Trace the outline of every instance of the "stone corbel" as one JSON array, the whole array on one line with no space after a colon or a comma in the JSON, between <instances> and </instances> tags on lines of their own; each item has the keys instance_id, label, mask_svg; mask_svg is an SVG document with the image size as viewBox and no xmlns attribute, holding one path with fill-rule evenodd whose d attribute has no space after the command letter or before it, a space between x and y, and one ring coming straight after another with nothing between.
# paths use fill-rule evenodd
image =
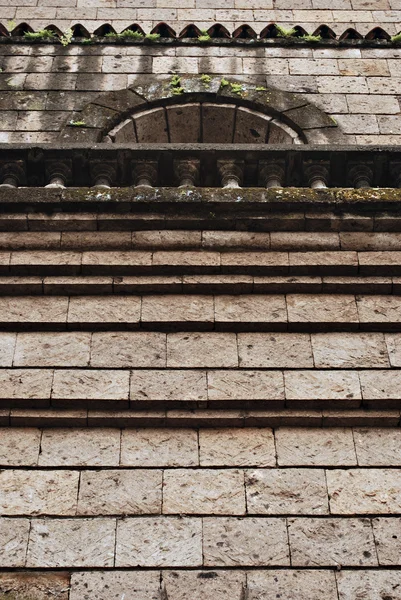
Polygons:
<instances>
[{"instance_id":1,"label":"stone corbel","mask_svg":"<svg viewBox=\"0 0 401 600\"><path fill-rule=\"evenodd\" d=\"M193 187L199 184L200 161L195 159L178 159L174 161L174 174L178 182L179 187Z\"/></svg>"},{"instance_id":2,"label":"stone corbel","mask_svg":"<svg viewBox=\"0 0 401 600\"><path fill-rule=\"evenodd\" d=\"M218 170L221 180L221 184L223 188L240 188L242 184L243 179L243 175L244 165L243 161L227 160L219 160L217 164Z\"/></svg>"},{"instance_id":3,"label":"stone corbel","mask_svg":"<svg viewBox=\"0 0 401 600\"><path fill-rule=\"evenodd\" d=\"M283 187L285 178L285 168L284 161L275 161L271 162L265 161L260 161L259 166L259 180L260 184L267 188L279 188Z\"/></svg>"},{"instance_id":4,"label":"stone corbel","mask_svg":"<svg viewBox=\"0 0 401 600\"><path fill-rule=\"evenodd\" d=\"M157 162L149 160L144 160L140 161L135 161L133 164L132 175L133 179L133 183L135 187L153 187L157 184L158 174Z\"/></svg>"},{"instance_id":5,"label":"stone corbel","mask_svg":"<svg viewBox=\"0 0 401 600\"><path fill-rule=\"evenodd\" d=\"M21 186L26 183L26 177L25 170L22 165L22 163L13 162L3 164L0 168L0 187L12 188L16 188Z\"/></svg>"}]
</instances>

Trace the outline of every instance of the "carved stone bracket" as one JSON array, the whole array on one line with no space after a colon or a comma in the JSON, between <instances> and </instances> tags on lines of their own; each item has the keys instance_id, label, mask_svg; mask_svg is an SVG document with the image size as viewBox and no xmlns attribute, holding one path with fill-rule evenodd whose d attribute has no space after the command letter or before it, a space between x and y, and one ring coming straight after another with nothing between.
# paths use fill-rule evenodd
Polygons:
<instances>
[{"instance_id":1,"label":"carved stone bracket","mask_svg":"<svg viewBox=\"0 0 401 600\"><path fill-rule=\"evenodd\" d=\"M176 178L178 182L179 187L191 187L195 186L199 184L199 179L200 161L195 159L178 159L174 161L174 173Z\"/></svg>"},{"instance_id":2,"label":"carved stone bracket","mask_svg":"<svg viewBox=\"0 0 401 600\"><path fill-rule=\"evenodd\" d=\"M243 161L227 160L219 160L217 164L218 169L221 179L221 184L223 188L237 188L241 187L243 179L243 175L244 165Z\"/></svg>"}]
</instances>

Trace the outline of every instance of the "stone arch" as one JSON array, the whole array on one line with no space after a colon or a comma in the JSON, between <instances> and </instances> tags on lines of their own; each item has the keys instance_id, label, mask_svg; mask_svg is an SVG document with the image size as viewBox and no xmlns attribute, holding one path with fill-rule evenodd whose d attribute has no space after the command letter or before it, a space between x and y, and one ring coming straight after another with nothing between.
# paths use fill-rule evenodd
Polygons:
<instances>
[{"instance_id":1,"label":"stone arch","mask_svg":"<svg viewBox=\"0 0 401 600\"><path fill-rule=\"evenodd\" d=\"M135 83L127 89L106 93L89 103L67 123L60 133L60 139L66 142L148 143L209 143L345 144L345 137L333 119L301 95L283 91L276 88L247 83L219 76L191 75L138 78ZM218 123L223 123L226 128L226 134L216 133Z\"/></svg>"}]
</instances>

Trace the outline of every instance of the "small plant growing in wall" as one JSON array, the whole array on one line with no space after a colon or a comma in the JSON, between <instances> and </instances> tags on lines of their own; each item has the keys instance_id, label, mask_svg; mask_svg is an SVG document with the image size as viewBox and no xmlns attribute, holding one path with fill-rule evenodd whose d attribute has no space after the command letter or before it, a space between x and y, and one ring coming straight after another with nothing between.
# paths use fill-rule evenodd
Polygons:
<instances>
[{"instance_id":1,"label":"small plant growing in wall","mask_svg":"<svg viewBox=\"0 0 401 600\"><path fill-rule=\"evenodd\" d=\"M223 87L228 87L226 86L230 85L229 81L224 78L222 78L220 83L220 87L225 88Z\"/></svg>"},{"instance_id":2,"label":"small plant growing in wall","mask_svg":"<svg viewBox=\"0 0 401 600\"><path fill-rule=\"evenodd\" d=\"M322 39L323 38L319 35L316 36L312 35L304 35L299 38L300 39L309 43L319 43Z\"/></svg>"},{"instance_id":3,"label":"small plant growing in wall","mask_svg":"<svg viewBox=\"0 0 401 600\"><path fill-rule=\"evenodd\" d=\"M170 81L170 85L172 89L172 93L175 95L180 95L184 93L184 89L181 85L181 78L178 74L174 74Z\"/></svg>"},{"instance_id":4,"label":"small plant growing in wall","mask_svg":"<svg viewBox=\"0 0 401 600\"><path fill-rule=\"evenodd\" d=\"M84 120L70 120L69 123L70 126L77 127L84 127L86 124Z\"/></svg>"},{"instance_id":5,"label":"small plant growing in wall","mask_svg":"<svg viewBox=\"0 0 401 600\"><path fill-rule=\"evenodd\" d=\"M201 30L201 35L197 38L199 42L204 43L208 43L211 39L210 35L208 34L207 30Z\"/></svg>"},{"instance_id":6,"label":"small plant growing in wall","mask_svg":"<svg viewBox=\"0 0 401 600\"><path fill-rule=\"evenodd\" d=\"M201 80L204 84L206 88L210 88L211 77L210 76L206 74L202 74L201 76Z\"/></svg>"},{"instance_id":7,"label":"small plant growing in wall","mask_svg":"<svg viewBox=\"0 0 401 600\"><path fill-rule=\"evenodd\" d=\"M70 28L66 30L60 38L60 42L64 47L70 44L72 40L73 36L73 30Z\"/></svg>"},{"instance_id":8,"label":"small plant growing in wall","mask_svg":"<svg viewBox=\"0 0 401 600\"><path fill-rule=\"evenodd\" d=\"M391 42L395 44L401 44L401 32L391 37Z\"/></svg>"},{"instance_id":9,"label":"small plant growing in wall","mask_svg":"<svg viewBox=\"0 0 401 600\"><path fill-rule=\"evenodd\" d=\"M283 27L279 25L276 25L277 37L286 39L289 38L294 37L296 33L296 30L292 28L287 30Z\"/></svg>"},{"instance_id":10,"label":"small plant growing in wall","mask_svg":"<svg viewBox=\"0 0 401 600\"><path fill-rule=\"evenodd\" d=\"M33 40L42 41L50 40L54 41L56 37L54 32L50 30L43 29L36 32L24 32L24 37L26 40L35 41Z\"/></svg>"},{"instance_id":11,"label":"small plant growing in wall","mask_svg":"<svg viewBox=\"0 0 401 600\"><path fill-rule=\"evenodd\" d=\"M149 41L154 42L160 39L160 34L156 33L149 33L145 35L145 39Z\"/></svg>"}]
</instances>

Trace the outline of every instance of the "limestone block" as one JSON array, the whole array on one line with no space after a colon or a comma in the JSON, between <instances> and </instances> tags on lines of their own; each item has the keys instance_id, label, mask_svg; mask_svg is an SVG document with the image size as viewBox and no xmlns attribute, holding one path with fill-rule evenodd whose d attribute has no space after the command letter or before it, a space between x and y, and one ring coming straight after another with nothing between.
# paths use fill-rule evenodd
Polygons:
<instances>
[{"instance_id":1,"label":"limestone block","mask_svg":"<svg viewBox=\"0 0 401 600\"><path fill-rule=\"evenodd\" d=\"M0 428L0 466L35 466L38 462L40 443L42 433L40 429L32 428L17 429L11 428Z\"/></svg>"},{"instance_id":2,"label":"limestone block","mask_svg":"<svg viewBox=\"0 0 401 600\"><path fill-rule=\"evenodd\" d=\"M60 404L60 402L69 404L78 401L103 401L108 402L119 401L119 403L128 405L129 385L129 379L130 375L128 371L108 370L100 370L94 371L77 369L75 370L56 370L54 376L52 393L53 405Z\"/></svg>"},{"instance_id":3,"label":"limestone block","mask_svg":"<svg viewBox=\"0 0 401 600\"><path fill-rule=\"evenodd\" d=\"M314 365L309 334L287 333L239 333L238 338L239 360L239 366L245 368L313 368Z\"/></svg>"},{"instance_id":4,"label":"limestone block","mask_svg":"<svg viewBox=\"0 0 401 600\"><path fill-rule=\"evenodd\" d=\"M208 397L210 401L227 400L234 400L263 401L267 404L273 404L284 405L284 384L282 372L276 371L251 371L217 370L212 370L207 372L208 388Z\"/></svg>"},{"instance_id":5,"label":"limestone block","mask_svg":"<svg viewBox=\"0 0 401 600\"><path fill-rule=\"evenodd\" d=\"M91 274L98 275L100 270L102 274L109 274L114 275L117 267L119 274L129 274L141 267L149 267L152 263L152 256L151 252L145 252L135 251L129 252L107 251L87 251L82 253L82 269L84 274Z\"/></svg>"},{"instance_id":6,"label":"limestone block","mask_svg":"<svg viewBox=\"0 0 401 600\"><path fill-rule=\"evenodd\" d=\"M39 369L4 369L0 371L0 399L10 400L14 399L16 404L20 400L25 402L29 400L42 400L46 406L49 401L51 392L53 377L53 370Z\"/></svg>"},{"instance_id":7,"label":"limestone block","mask_svg":"<svg viewBox=\"0 0 401 600\"><path fill-rule=\"evenodd\" d=\"M100 571L92 572L76 572L71 575L71 588L69 600L144 600L160 600L160 575L158 571L138 572L120 571Z\"/></svg>"},{"instance_id":8,"label":"limestone block","mask_svg":"<svg viewBox=\"0 0 401 600\"><path fill-rule=\"evenodd\" d=\"M292 231L288 232L284 231L271 231L271 246L272 250L286 250L293 251L302 250L305 255L307 250L316 250L322 252L323 250L334 251L340 248L338 233L332 232L324 232ZM290 267L294 264L291 260L291 251L289 255L290 263ZM302 263L302 258L294 263L297 264ZM306 274L310 274L305 269L301 269Z\"/></svg>"},{"instance_id":9,"label":"limestone block","mask_svg":"<svg viewBox=\"0 0 401 600\"><path fill-rule=\"evenodd\" d=\"M125 519L118 522L117 529L116 554L115 566L120 567L132 566L149 567L194 567L202 565L202 524L200 518L160 517L144 517L140 519Z\"/></svg>"},{"instance_id":10,"label":"limestone block","mask_svg":"<svg viewBox=\"0 0 401 600\"><path fill-rule=\"evenodd\" d=\"M275 433L278 464L281 466L299 466L339 466L337 465L349 466L356 465L356 457L352 434L351 430L346 428L314 429L310 428L306 429L298 428L280 428Z\"/></svg>"},{"instance_id":11,"label":"limestone block","mask_svg":"<svg viewBox=\"0 0 401 600\"><path fill-rule=\"evenodd\" d=\"M161 510L162 484L162 471L158 470L117 470L83 471L81 475L77 513L79 515L107 515L122 514L126 515L133 514L160 514Z\"/></svg>"},{"instance_id":12,"label":"limestone block","mask_svg":"<svg viewBox=\"0 0 401 600\"><path fill-rule=\"evenodd\" d=\"M0 474L0 511L2 515L58 515L63 516L74 515L76 510L79 478L79 471L45 471L23 470L2 470Z\"/></svg>"},{"instance_id":13,"label":"limestone block","mask_svg":"<svg viewBox=\"0 0 401 600\"><path fill-rule=\"evenodd\" d=\"M91 366L102 368L153 367L166 367L166 335L162 333L150 332L95 332L92 337L91 350Z\"/></svg>"},{"instance_id":14,"label":"limestone block","mask_svg":"<svg viewBox=\"0 0 401 600\"><path fill-rule=\"evenodd\" d=\"M205 103L202 106L202 113L203 119L202 123L203 129L203 143L232 143L233 139L234 131L235 114L236 108L231 104L218 104L220 105Z\"/></svg>"},{"instance_id":15,"label":"limestone block","mask_svg":"<svg viewBox=\"0 0 401 600\"><path fill-rule=\"evenodd\" d=\"M39 519L31 521L31 525L26 564L27 567L53 568L66 567L112 567L114 563L114 554L116 523L115 519L98 518L96 519Z\"/></svg>"},{"instance_id":16,"label":"limestone block","mask_svg":"<svg viewBox=\"0 0 401 600\"><path fill-rule=\"evenodd\" d=\"M399 566L401 563L401 547L400 543L401 539L401 518L386 518L380 517L372 520L374 536L375 539L379 565L384 566Z\"/></svg>"},{"instance_id":17,"label":"limestone block","mask_svg":"<svg viewBox=\"0 0 401 600\"><path fill-rule=\"evenodd\" d=\"M401 367L401 334L394 333L394 334L388 333L390 334L385 334L385 341L388 351L388 355L391 367Z\"/></svg>"},{"instance_id":18,"label":"limestone block","mask_svg":"<svg viewBox=\"0 0 401 600\"><path fill-rule=\"evenodd\" d=\"M249 514L329 514L325 475L323 469L293 469L256 469L246 471L245 478L247 501L247 509Z\"/></svg>"},{"instance_id":19,"label":"limestone block","mask_svg":"<svg viewBox=\"0 0 401 600\"><path fill-rule=\"evenodd\" d=\"M313 351L313 355L316 368L364 368L387 367L389 366L388 356L383 334L379 333L350 333L343 332L339 333L332 333L312 334L311 338Z\"/></svg>"},{"instance_id":20,"label":"limestone block","mask_svg":"<svg viewBox=\"0 0 401 600\"><path fill-rule=\"evenodd\" d=\"M234 333L181 332L168 334L167 341L167 363L168 367L214 367L238 367L238 354L236 336Z\"/></svg>"},{"instance_id":21,"label":"limestone block","mask_svg":"<svg viewBox=\"0 0 401 600\"><path fill-rule=\"evenodd\" d=\"M225 570L209 571L163 571L162 576L162 584L169 600L187 600L190 598L206 600L210 598L215 598L219 600L243 600L243 590L245 586L245 573L240 571L223 571Z\"/></svg>"},{"instance_id":22,"label":"limestone block","mask_svg":"<svg viewBox=\"0 0 401 600\"><path fill-rule=\"evenodd\" d=\"M360 321L362 323L398 323L401 319L401 299L397 296L358 296L357 303Z\"/></svg>"},{"instance_id":23,"label":"limestone block","mask_svg":"<svg viewBox=\"0 0 401 600\"><path fill-rule=\"evenodd\" d=\"M294 569L289 570L284 569L282 570L269 570L261 571L255 570L247 572L247 587L249 600L275 600L279 598L283 600L323 600L337 600L337 593L334 572L313 570L314 571L303 570L299 571Z\"/></svg>"},{"instance_id":24,"label":"limestone block","mask_svg":"<svg viewBox=\"0 0 401 600\"><path fill-rule=\"evenodd\" d=\"M330 251L300 252L289 252L290 271L295 271L300 274L310 274L317 271L326 275L332 274L339 275L348 275L357 273L358 265L358 256L356 252L348 251Z\"/></svg>"},{"instance_id":25,"label":"limestone block","mask_svg":"<svg viewBox=\"0 0 401 600\"><path fill-rule=\"evenodd\" d=\"M12 365L16 340L16 333L0 332L0 367L11 367Z\"/></svg>"},{"instance_id":26,"label":"limestone block","mask_svg":"<svg viewBox=\"0 0 401 600\"><path fill-rule=\"evenodd\" d=\"M327 323L358 323L358 314L354 296L338 295L337 296L324 294L316 295L305 295L301 294L293 295L287 295L288 318L290 323L312 323L316 322Z\"/></svg>"},{"instance_id":27,"label":"limestone block","mask_svg":"<svg viewBox=\"0 0 401 600\"><path fill-rule=\"evenodd\" d=\"M358 407L362 398L358 373L353 371L324 371L315 370L311 371L286 371L284 375L286 399L294 402L306 400L325 401L338 401L336 404L347 406L354 406Z\"/></svg>"},{"instance_id":28,"label":"limestone block","mask_svg":"<svg viewBox=\"0 0 401 600\"><path fill-rule=\"evenodd\" d=\"M128 296L83 296L71 297L69 305L68 318L68 323L139 323L141 302L140 296Z\"/></svg>"},{"instance_id":29,"label":"limestone block","mask_svg":"<svg viewBox=\"0 0 401 600\"><path fill-rule=\"evenodd\" d=\"M17 341L14 358L14 366L27 367L52 367L87 366L89 362L89 357L91 334L88 332L33 332L31 333L19 333L17 337Z\"/></svg>"},{"instance_id":30,"label":"limestone block","mask_svg":"<svg viewBox=\"0 0 401 600\"><path fill-rule=\"evenodd\" d=\"M195 143L200 142L200 131L201 127L200 112L200 104L194 103L191 103L179 106L171 106L166 108L169 134L171 143Z\"/></svg>"},{"instance_id":31,"label":"limestone block","mask_svg":"<svg viewBox=\"0 0 401 600\"><path fill-rule=\"evenodd\" d=\"M271 429L265 428L254 428L250 427L242 429L200 429L199 436L200 464L203 466L251 466L255 465L260 467L275 466L276 462L275 453L274 437Z\"/></svg>"},{"instance_id":32,"label":"limestone block","mask_svg":"<svg viewBox=\"0 0 401 600\"><path fill-rule=\"evenodd\" d=\"M330 500L330 513L335 514L401 514L401 469L372 469L326 470L327 484Z\"/></svg>"},{"instance_id":33,"label":"limestone block","mask_svg":"<svg viewBox=\"0 0 401 600\"><path fill-rule=\"evenodd\" d=\"M354 439L357 458L359 466L397 466L401 467L401 429L395 428L380 428L370 429L356 428L354 431Z\"/></svg>"},{"instance_id":34,"label":"limestone block","mask_svg":"<svg viewBox=\"0 0 401 600\"><path fill-rule=\"evenodd\" d=\"M187 295L174 295L154 296L151 295L143 297L142 303L141 322L165 322L170 323L179 322L197 322L212 323L214 320L213 297L209 296Z\"/></svg>"},{"instance_id":35,"label":"limestone block","mask_svg":"<svg viewBox=\"0 0 401 600\"><path fill-rule=\"evenodd\" d=\"M226 295L216 296L215 301L215 314L216 322L226 322L254 323L258 322L280 324L287 324L287 314L284 296L276 295L243 295L239 296L232 296Z\"/></svg>"},{"instance_id":36,"label":"limestone block","mask_svg":"<svg viewBox=\"0 0 401 600\"><path fill-rule=\"evenodd\" d=\"M153 265L163 266L167 267L172 266L180 266L184 267L188 266L195 267L207 267L211 268L220 266L220 252L192 251L167 251L169 252L161 251L157 251L153 253ZM219 269L213 269L214 272Z\"/></svg>"},{"instance_id":37,"label":"limestone block","mask_svg":"<svg viewBox=\"0 0 401 600\"><path fill-rule=\"evenodd\" d=\"M196 466L199 464L198 451L198 440L196 430L190 429L125 429L122 431L121 446L121 466L143 467L164 466Z\"/></svg>"},{"instance_id":38,"label":"limestone block","mask_svg":"<svg viewBox=\"0 0 401 600\"><path fill-rule=\"evenodd\" d=\"M246 514L245 504L244 476L242 470L224 469L202 469L198 470L190 469L165 470L163 481L163 514Z\"/></svg>"},{"instance_id":39,"label":"limestone block","mask_svg":"<svg viewBox=\"0 0 401 600\"><path fill-rule=\"evenodd\" d=\"M273 519L248 517L244 518L225 517L211 518L205 517L203 521L203 549L205 566L284 566L290 564L286 525L285 519Z\"/></svg>"},{"instance_id":40,"label":"limestone block","mask_svg":"<svg viewBox=\"0 0 401 600\"><path fill-rule=\"evenodd\" d=\"M28 297L30 296L14 298L5 296L0 298L0 322L9 323L20 323L24 322L39 323L66 323L67 317L68 297Z\"/></svg>"},{"instance_id":41,"label":"limestone block","mask_svg":"<svg viewBox=\"0 0 401 600\"><path fill-rule=\"evenodd\" d=\"M244 267L252 267L252 273L255 274L261 273L266 274L272 272L276 274L287 274L289 261L287 252L254 252L250 253L244 252L225 252L221 254L221 263L223 272L233 272L244 271Z\"/></svg>"},{"instance_id":42,"label":"limestone block","mask_svg":"<svg viewBox=\"0 0 401 600\"><path fill-rule=\"evenodd\" d=\"M270 248L270 233L266 232L232 231L206 231L208 230L202 232L202 246L205 248L227 250L225 249L252 250L256 250L260 249L267 250Z\"/></svg>"},{"instance_id":43,"label":"limestone block","mask_svg":"<svg viewBox=\"0 0 401 600\"><path fill-rule=\"evenodd\" d=\"M245 108L240 107L237 111L234 138L234 143L257 143L264 144L266 143L269 126L269 121L271 121L271 117L253 111Z\"/></svg>"},{"instance_id":44,"label":"limestone block","mask_svg":"<svg viewBox=\"0 0 401 600\"><path fill-rule=\"evenodd\" d=\"M70 577L68 573L61 572L39 573L21 572L11 573L0 573L0 594L4 594L4 598L11 598L14 600L47 600L51 597L55 600L68 600L69 584Z\"/></svg>"},{"instance_id":45,"label":"limestone block","mask_svg":"<svg viewBox=\"0 0 401 600\"><path fill-rule=\"evenodd\" d=\"M376 370L374 371L362 371L359 373L363 397L365 401L379 401L374 404L380 404L380 407L386 407L387 404L398 404L400 396L401 370L389 370Z\"/></svg>"},{"instance_id":46,"label":"limestone block","mask_svg":"<svg viewBox=\"0 0 401 600\"><path fill-rule=\"evenodd\" d=\"M24 567L30 527L30 523L28 519L22 519L0 518L0 568L15 567Z\"/></svg>"},{"instance_id":47,"label":"limestone block","mask_svg":"<svg viewBox=\"0 0 401 600\"><path fill-rule=\"evenodd\" d=\"M135 127L136 127L138 143L165 143L169 142L168 133L168 128L166 120L165 108L157 108L146 111L143 111L138 115L134 117Z\"/></svg>"},{"instance_id":48,"label":"limestone block","mask_svg":"<svg viewBox=\"0 0 401 600\"><path fill-rule=\"evenodd\" d=\"M337 585L338 586L339 600L355 600L361 598L401 600L401 591L398 571L385 570L347 571L343 571L336 573Z\"/></svg>"},{"instance_id":49,"label":"limestone block","mask_svg":"<svg viewBox=\"0 0 401 600\"><path fill-rule=\"evenodd\" d=\"M115 429L107 428L100 429L44 429L41 444L41 452L39 458L39 466L118 466L119 462L120 444L120 431Z\"/></svg>"},{"instance_id":50,"label":"limestone block","mask_svg":"<svg viewBox=\"0 0 401 600\"><path fill-rule=\"evenodd\" d=\"M151 402L156 401L194 401L207 400L207 394L206 373L203 371L189 370L134 370L131 374L130 397L132 403L143 401Z\"/></svg>"},{"instance_id":51,"label":"limestone block","mask_svg":"<svg viewBox=\"0 0 401 600\"><path fill-rule=\"evenodd\" d=\"M370 519L344 519L337 519L327 518L323 519L309 518L289 518L288 523L288 530L291 553L291 562L293 566L378 566Z\"/></svg>"}]
</instances>

